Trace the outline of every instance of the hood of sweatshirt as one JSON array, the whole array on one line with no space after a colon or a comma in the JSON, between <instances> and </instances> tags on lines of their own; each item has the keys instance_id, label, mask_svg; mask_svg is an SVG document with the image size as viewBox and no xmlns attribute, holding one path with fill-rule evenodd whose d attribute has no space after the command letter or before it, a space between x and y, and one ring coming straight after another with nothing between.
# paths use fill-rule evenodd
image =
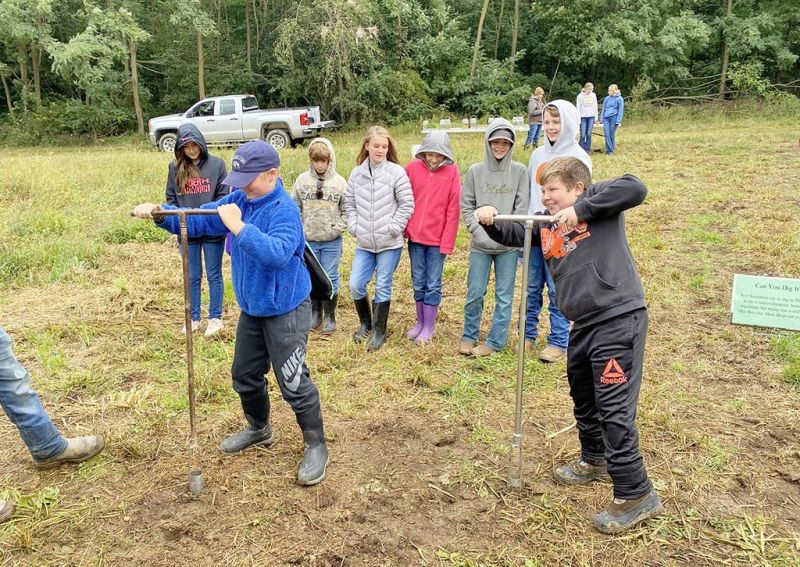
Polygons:
<instances>
[{"instance_id":1,"label":"hood of sweatshirt","mask_svg":"<svg viewBox=\"0 0 800 567\"><path fill-rule=\"evenodd\" d=\"M565 153L572 146L576 144L576 137L579 131L580 125L580 120L577 108L571 102L561 99L550 102L545 107L545 114L547 108L552 106L558 109L561 121L561 129L555 142L551 143L545 131L544 138L544 146L549 151L556 154L560 154Z\"/></svg>"},{"instance_id":2,"label":"hood of sweatshirt","mask_svg":"<svg viewBox=\"0 0 800 567\"><path fill-rule=\"evenodd\" d=\"M206 141L199 129L194 124L188 123L179 126L175 149L175 156L177 157L181 148L191 141L195 143L201 148L200 162L205 161L208 157L208 150Z\"/></svg>"},{"instance_id":3,"label":"hood of sweatshirt","mask_svg":"<svg viewBox=\"0 0 800 567\"><path fill-rule=\"evenodd\" d=\"M454 163L449 136L446 131L438 130L433 130L426 135L422 143L416 153L415 158L425 161L422 154L428 152L433 152L445 156L445 160L441 163L439 167Z\"/></svg>"},{"instance_id":4,"label":"hood of sweatshirt","mask_svg":"<svg viewBox=\"0 0 800 567\"><path fill-rule=\"evenodd\" d=\"M323 176L324 179L329 179L335 176L336 172L336 155L331 141L323 137L319 137L312 139L309 145L316 143L323 143L328 148L331 158L328 167ZM312 164L310 164L309 169L313 177L318 177L318 175Z\"/></svg>"},{"instance_id":5,"label":"hood of sweatshirt","mask_svg":"<svg viewBox=\"0 0 800 567\"><path fill-rule=\"evenodd\" d=\"M502 118L495 118L488 126L485 136L485 161L488 171L496 172L509 170L513 161L513 152L515 143L516 135L513 125L508 121ZM501 129L505 129L511 132L512 144L507 154L499 162L494 156L489 143L489 139L493 133Z\"/></svg>"}]
</instances>

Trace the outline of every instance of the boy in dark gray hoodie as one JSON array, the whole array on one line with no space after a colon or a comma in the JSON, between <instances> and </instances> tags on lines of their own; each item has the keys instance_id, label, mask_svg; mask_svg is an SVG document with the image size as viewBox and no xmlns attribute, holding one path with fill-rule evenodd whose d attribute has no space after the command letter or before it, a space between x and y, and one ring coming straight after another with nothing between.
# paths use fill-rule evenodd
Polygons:
<instances>
[{"instance_id":1,"label":"boy in dark gray hoodie","mask_svg":"<svg viewBox=\"0 0 800 567\"><path fill-rule=\"evenodd\" d=\"M461 199L462 217L472 235L468 276L464 328L458 349L461 354L475 356L489 356L503 349L506 345L511 317L517 261L516 250L493 241L487 236L473 214L478 207L490 205L503 214L526 214L528 208L530 188L527 169L523 164L513 161L512 155L516 136L512 124L505 119L497 118L490 123L485 136L485 161L470 166L463 183ZM484 344L478 345L484 298L486 294L492 263L495 271L495 307L491 329Z\"/></svg>"},{"instance_id":2,"label":"boy in dark gray hoodie","mask_svg":"<svg viewBox=\"0 0 800 567\"><path fill-rule=\"evenodd\" d=\"M589 169L577 158L564 157L553 160L541 173L542 203L555 218L553 225L534 228L533 243L540 246L555 281L558 304L566 317L574 322L570 335L567 370L581 447L581 456L576 463L565 465L554 471L555 480L561 484L580 485L611 477L614 489L613 502L593 519L597 529L605 533L619 533L662 511L662 506L644 467L635 420L641 380L648 319L642 284L626 239L623 212L643 202L647 190L643 183L632 175L592 184ZM521 246L524 242L524 228L518 223L493 224L498 211L490 206L476 210L475 217L493 240L508 246Z\"/></svg>"}]
</instances>

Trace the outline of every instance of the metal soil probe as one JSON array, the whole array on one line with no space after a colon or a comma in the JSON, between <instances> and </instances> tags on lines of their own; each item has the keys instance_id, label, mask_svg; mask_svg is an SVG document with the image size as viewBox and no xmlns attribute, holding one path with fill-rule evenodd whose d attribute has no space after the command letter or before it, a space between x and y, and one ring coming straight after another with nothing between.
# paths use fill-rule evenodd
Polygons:
<instances>
[{"instance_id":1,"label":"metal soil probe","mask_svg":"<svg viewBox=\"0 0 800 567\"><path fill-rule=\"evenodd\" d=\"M195 403L195 392L193 358L193 335L191 325L189 279L188 243L187 215L218 215L217 211L213 209L179 209L175 210L160 210L151 212L154 219L170 215L179 216L183 281L184 303L184 318L185 326L188 394L190 418L189 471L189 487L191 494L197 496L203 491L204 483L202 471L199 467L195 468L195 453L197 449L197 443Z\"/></svg>"},{"instance_id":2,"label":"metal soil probe","mask_svg":"<svg viewBox=\"0 0 800 567\"><path fill-rule=\"evenodd\" d=\"M525 223L525 233L523 250L521 296L519 310L518 349L515 412L514 430L509 455L509 469L508 486L512 488L520 488L522 484L521 474L522 470L522 410L523 382L525 355L525 344L526 316L528 297L529 262L531 249L533 223L548 224L554 222L554 217L545 215L498 215L494 217L494 222L500 222L507 221Z\"/></svg>"}]
</instances>

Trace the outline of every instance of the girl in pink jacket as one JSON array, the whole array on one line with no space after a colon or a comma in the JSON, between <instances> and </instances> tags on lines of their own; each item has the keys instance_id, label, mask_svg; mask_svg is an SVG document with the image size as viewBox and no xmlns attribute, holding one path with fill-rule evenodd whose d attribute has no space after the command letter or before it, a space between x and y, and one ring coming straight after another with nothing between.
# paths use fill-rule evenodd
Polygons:
<instances>
[{"instance_id":1,"label":"girl in pink jacket","mask_svg":"<svg viewBox=\"0 0 800 567\"><path fill-rule=\"evenodd\" d=\"M415 204L415 208L406 228L417 319L416 324L407 334L408 338L421 344L430 341L434 333L437 315L442 296L442 274L445 257L453 252L459 224L461 184L459 170L453 159L448 133L435 130L427 134L413 161L406 166L406 172L410 180Z\"/></svg>"}]
</instances>

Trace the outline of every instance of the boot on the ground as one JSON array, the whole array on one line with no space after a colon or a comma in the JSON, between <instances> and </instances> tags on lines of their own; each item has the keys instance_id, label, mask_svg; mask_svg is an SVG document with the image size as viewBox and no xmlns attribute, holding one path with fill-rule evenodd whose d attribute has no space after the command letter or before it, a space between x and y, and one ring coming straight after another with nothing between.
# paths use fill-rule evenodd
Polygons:
<instances>
[{"instance_id":1,"label":"boot on the ground","mask_svg":"<svg viewBox=\"0 0 800 567\"><path fill-rule=\"evenodd\" d=\"M407 338L411 340L415 340L423 330L424 322L424 305L422 301L418 301L415 303L416 309L416 321L415 326L406 333Z\"/></svg>"},{"instance_id":2,"label":"boot on the ground","mask_svg":"<svg viewBox=\"0 0 800 567\"><path fill-rule=\"evenodd\" d=\"M607 471L607 464L605 461L600 464L591 464L581 459L573 463L564 465L554 470L554 478L556 482L566 485L584 485L594 481L605 482L610 482L611 479Z\"/></svg>"},{"instance_id":3,"label":"boot on the ground","mask_svg":"<svg viewBox=\"0 0 800 567\"><path fill-rule=\"evenodd\" d=\"M248 426L243 430L227 437L220 443L220 450L226 454L234 454L253 446L270 447L275 441L269 422L269 400L266 390L254 393L240 394L240 400Z\"/></svg>"},{"instance_id":4,"label":"boot on the ground","mask_svg":"<svg viewBox=\"0 0 800 567\"><path fill-rule=\"evenodd\" d=\"M335 313L338 303L338 293L329 300L322 300L323 321L323 325L321 333L325 335L331 334L335 332L337 328L335 317Z\"/></svg>"},{"instance_id":5,"label":"boot on the ground","mask_svg":"<svg viewBox=\"0 0 800 567\"><path fill-rule=\"evenodd\" d=\"M439 307L438 305L423 305L423 316L424 324L422 330L416 340L419 343L426 343L430 341L434 335Z\"/></svg>"},{"instance_id":6,"label":"boot on the ground","mask_svg":"<svg viewBox=\"0 0 800 567\"><path fill-rule=\"evenodd\" d=\"M373 304L374 322L374 326L373 333L366 351L375 351L381 348L386 339L388 317L391 301L386 301Z\"/></svg>"},{"instance_id":7,"label":"boot on the ground","mask_svg":"<svg viewBox=\"0 0 800 567\"><path fill-rule=\"evenodd\" d=\"M322 323L322 300L311 300L311 322L310 329L313 330L317 329Z\"/></svg>"},{"instance_id":8,"label":"boot on the ground","mask_svg":"<svg viewBox=\"0 0 800 567\"><path fill-rule=\"evenodd\" d=\"M364 341L369 336L372 329L372 314L369 299L366 297L354 300L356 311L360 322L360 326L356 333L353 336L353 340L357 343Z\"/></svg>"},{"instance_id":9,"label":"boot on the ground","mask_svg":"<svg viewBox=\"0 0 800 567\"><path fill-rule=\"evenodd\" d=\"M323 433L316 431L303 431L304 447L304 453L303 458L299 466L297 476L297 484L304 486L310 486L318 484L324 479L327 465L329 461L329 453L327 449Z\"/></svg>"},{"instance_id":10,"label":"boot on the ground","mask_svg":"<svg viewBox=\"0 0 800 567\"><path fill-rule=\"evenodd\" d=\"M594 516L594 526L604 534L617 534L627 530L647 519L658 515L663 511L663 507L656 492L652 490L647 494L636 499L627 500L614 498L608 508Z\"/></svg>"},{"instance_id":11,"label":"boot on the ground","mask_svg":"<svg viewBox=\"0 0 800 567\"><path fill-rule=\"evenodd\" d=\"M52 468L67 463L79 463L87 460L98 454L104 447L105 442L103 437L98 435L88 436L66 439L67 445L65 449L57 455L46 459L33 458L34 463L37 468L43 469Z\"/></svg>"},{"instance_id":12,"label":"boot on the ground","mask_svg":"<svg viewBox=\"0 0 800 567\"><path fill-rule=\"evenodd\" d=\"M4 522L12 516L15 510L15 506L12 502L0 500L0 523Z\"/></svg>"}]
</instances>

